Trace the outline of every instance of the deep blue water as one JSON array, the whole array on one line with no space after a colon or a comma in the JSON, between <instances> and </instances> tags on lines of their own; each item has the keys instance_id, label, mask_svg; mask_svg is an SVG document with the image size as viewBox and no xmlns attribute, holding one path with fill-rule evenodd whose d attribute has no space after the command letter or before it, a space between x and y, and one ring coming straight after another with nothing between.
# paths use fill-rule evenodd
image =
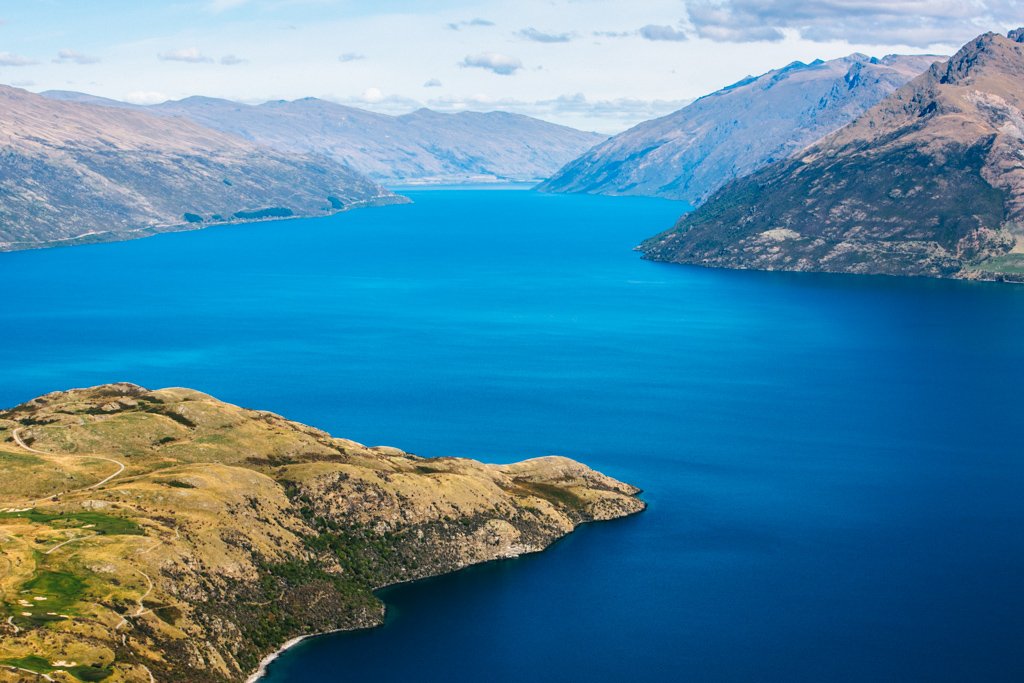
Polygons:
<instances>
[{"instance_id":1,"label":"deep blue water","mask_svg":"<svg viewBox=\"0 0 1024 683\"><path fill-rule=\"evenodd\" d=\"M627 520L585 527L547 552L386 591L390 623L380 630L308 640L274 663L269 681L784 681L1020 681L1024 672L1024 286L899 279L717 271L642 262L630 247L673 221L682 207L659 200L540 195L528 192L417 191L414 205L364 210L325 219L285 221L162 236L134 242L0 255L0 404L10 405L50 390L125 379L152 387L184 384L246 406L268 409L366 443L396 445L423 455L462 455L500 462L556 452L576 458L645 488L650 510Z\"/></svg>"}]
</instances>

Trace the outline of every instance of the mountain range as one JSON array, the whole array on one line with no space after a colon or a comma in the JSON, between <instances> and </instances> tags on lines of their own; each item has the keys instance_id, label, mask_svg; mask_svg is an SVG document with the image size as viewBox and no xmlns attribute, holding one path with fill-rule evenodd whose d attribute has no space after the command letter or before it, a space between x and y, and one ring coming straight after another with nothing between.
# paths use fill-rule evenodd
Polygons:
<instances>
[{"instance_id":1,"label":"mountain range","mask_svg":"<svg viewBox=\"0 0 1024 683\"><path fill-rule=\"evenodd\" d=\"M697 206L724 184L792 154L845 125L942 58L930 55L910 56L891 55L880 59L857 54L829 61L797 62L757 77L750 77L702 98L670 115L640 124L594 147L539 186L542 191L619 195L647 195L683 200Z\"/></svg>"},{"instance_id":2,"label":"mountain range","mask_svg":"<svg viewBox=\"0 0 1024 683\"><path fill-rule=\"evenodd\" d=\"M47 98L15 88L0 86L0 115L3 121L3 138L0 142L0 251L123 239L217 223L272 217L323 215L348 208L404 200L361 174L327 157L274 150L184 119L154 116L150 113Z\"/></svg>"},{"instance_id":3,"label":"mountain range","mask_svg":"<svg viewBox=\"0 0 1024 683\"><path fill-rule=\"evenodd\" d=\"M1024 78L1024 29L1005 36L987 33L968 43L948 61L937 63L846 126L794 156L730 183L670 230L646 241L640 248L648 259L721 267L1024 280Z\"/></svg>"},{"instance_id":4,"label":"mountain range","mask_svg":"<svg viewBox=\"0 0 1024 683\"><path fill-rule=\"evenodd\" d=\"M560 167L607 137L601 134L581 131L510 112L463 112L451 114L422 109L398 117L376 113L315 98L273 101L254 105L207 97L193 97L144 107L73 92L51 91L42 94L53 99L81 101L122 108L129 107L165 116L183 118L283 152L319 153L384 183L453 183L471 181L537 181L548 177Z\"/></svg>"},{"instance_id":5,"label":"mountain range","mask_svg":"<svg viewBox=\"0 0 1024 683\"><path fill-rule=\"evenodd\" d=\"M318 216L361 206L408 201L379 185L380 181L422 183L536 179L547 174L604 137L506 112L443 114L423 109L395 118L311 98L290 102L278 101L256 106L200 97L146 107L74 92L54 91L40 95L0 85L0 112L5 138L0 144L0 251L126 239L220 223L298 216Z\"/></svg>"}]
</instances>

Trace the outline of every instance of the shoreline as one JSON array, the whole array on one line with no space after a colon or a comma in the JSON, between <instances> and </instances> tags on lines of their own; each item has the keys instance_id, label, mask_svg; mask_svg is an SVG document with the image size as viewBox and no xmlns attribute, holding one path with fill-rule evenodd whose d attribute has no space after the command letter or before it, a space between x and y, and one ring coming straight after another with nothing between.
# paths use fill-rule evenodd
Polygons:
<instances>
[{"instance_id":1,"label":"shoreline","mask_svg":"<svg viewBox=\"0 0 1024 683\"><path fill-rule=\"evenodd\" d=\"M599 521L603 523L619 521L644 513L649 505L640 497L644 490L639 488L633 496L643 502L643 508L608 520L587 520L576 524L570 532L553 539L544 547L504 557L499 557L468 565L455 570L416 578L407 579L373 589L373 593L380 600L379 591L441 577L500 561L515 561L525 556L541 554L549 550L552 546L568 537L582 527L593 524ZM256 670L245 679L245 683L258 683L264 678L270 665L288 650L305 640L338 633L380 628L386 624L387 605L381 600L384 607L380 622L372 625L333 629L326 631L301 635L288 640L276 650L262 658Z\"/></svg>"},{"instance_id":2,"label":"shoreline","mask_svg":"<svg viewBox=\"0 0 1024 683\"><path fill-rule=\"evenodd\" d=\"M131 241L166 234L201 231L209 228L226 227L268 222L330 217L354 210L408 204L413 202L399 193L388 195L381 195L353 202L343 208L326 213L295 214L288 216L276 216L244 219L236 218L214 222L158 224L119 231L92 231L79 235L42 242L14 242L0 243L0 253L15 253L19 252Z\"/></svg>"},{"instance_id":3,"label":"shoreline","mask_svg":"<svg viewBox=\"0 0 1024 683\"><path fill-rule=\"evenodd\" d=\"M287 641L276 651L265 656L261 661L256 671L251 674L246 678L245 683L256 683L266 675L268 666L287 650L293 647L302 641L313 636L309 635L303 635L291 639ZM322 634L330 633L335 631L333 631Z\"/></svg>"}]
</instances>

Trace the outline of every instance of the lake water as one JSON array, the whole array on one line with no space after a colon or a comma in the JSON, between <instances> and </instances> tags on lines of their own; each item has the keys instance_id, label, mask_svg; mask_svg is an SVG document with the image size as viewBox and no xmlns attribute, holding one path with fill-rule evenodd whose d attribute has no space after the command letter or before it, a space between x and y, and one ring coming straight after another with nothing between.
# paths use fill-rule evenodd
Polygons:
<instances>
[{"instance_id":1,"label":"lake water","mask_svg":"<svg viewBox=\"0 0 1024 683\"><path fill-rule=\"evenodd\" d=\"M585 527L547 552L386 591L389 619L384 629L307 640L273 664L271 683L317 681L907 681L1020 681L1024 672L1024 286L902 279L717 271L642 262L630 248L675 219L683 207L660 200L566 196L496 191L414 191L414 205L363 210L328 218L220 228L113 244L1 255L0 404L11 405L54 389L124 380L151 387L186 385L249 407L268 409L365 443L395 445L426 456L459 455L499 462L553 453L574 457L645 489L650 510L630 519Z\"/></svg>"}]
</instances>

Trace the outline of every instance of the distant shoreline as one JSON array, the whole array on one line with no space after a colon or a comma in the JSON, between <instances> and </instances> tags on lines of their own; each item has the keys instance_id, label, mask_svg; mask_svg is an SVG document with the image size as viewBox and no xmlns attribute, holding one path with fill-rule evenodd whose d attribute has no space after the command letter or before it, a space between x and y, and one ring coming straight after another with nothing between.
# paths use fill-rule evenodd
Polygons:
<instances>
[{"instance_id":1,"label":"distant shoreline","mask_svg":"<svg viewBox=\"0 0 1024 683\"><path fill-rule=\"evenodd\" d=\"M439 190L463 190L467 191L478 190L496 190L519 191L531 190L537 187L541 180L534 181L516 180L468 180L464 181L452 180L451 181L425 182L408 181L392 184L384 183L385 187L394 192Z\"/></svg>"},{"instance_id":2,"label":"distant shoreline","mask_svg":"<svg viewBox=\"0 0 1024 683\"><path fill-rule=\"evenodd\" d=\"M197 223L177 223L145 226L121 231L92 231L79 235L42 242L0 242L0 253L7 253L130 241L141 239L163 234L198 231L213 227L232 226L266 222L327 217L358 209L398 205L412 203L409 199L398 194L377 196L352 202L344 207L327 213L299 213L288 216L272 216L260 218L234 218L220 221Z\"/></svg>"}]
</instances>

